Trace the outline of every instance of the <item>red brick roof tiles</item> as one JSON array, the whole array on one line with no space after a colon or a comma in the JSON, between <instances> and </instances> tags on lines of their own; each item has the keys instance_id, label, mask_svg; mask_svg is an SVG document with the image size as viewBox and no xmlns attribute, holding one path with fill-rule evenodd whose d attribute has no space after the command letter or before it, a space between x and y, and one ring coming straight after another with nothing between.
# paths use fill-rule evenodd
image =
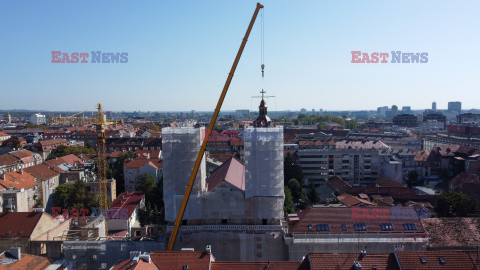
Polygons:
<instances>
[{"instance_id":1,"label":"red brick roof tiles","mask_svg":"<svg viewBox=\"0 0 480 270\"><path fill-rule=\"evenodd\" d=\"M381 187L402 187L404 186L400 183L384 175L381 175L377 180L376 178L375 183Z\"/></svg>"},{"instance_id":2,"label":"red brick roof tiles","mask_svg":"<svg viewBox=\"0 0 480 270\"><path fill-rule=\"evenodd\" d=\"M21 253L21 259L9 264L0 264L0 270L15 269L24 269L35 270L46 269L53 262L48 258L46 258L41 256L37 256L25 253ZM4 255L0 256L0 260L7 258L8 257L4 254ZM12 258L11 254L10 253L8 258Z\"/></svg>"},{"instance_id":3,"label":"red brick roof tiles","mask_svg":"<svg viewBox=\"0 0 480 270\"><path fill-rule=\"evenodd\" d=\"M210 258L211 254L207 252L185 251L176 252L175 250L170 252L155 252L151 253L150 257L157 267L164 269L182 269L183 265L188 265L188 270L209 270Z\"/></svg>"},{"instance_id":4,"label":"red brick roof tiles","mask_svg":"<svg viewBox=\"0 0 480 270\"><path fill-rule=\"evenodd\" d=\"M476 252L462 251L453 251L444 250L440 251L404 251L396 252L402 270L433 269L479 269L480 263L476 263L477 257ZM441 263L440 258L445 260L444 264ZM425 263L421 262L423 257L425 259Z\"/></svg>"},{"instance_id":5,"label":"red brick roof tiles","mask_svg":"<svg viewBox=\"0 0 480 270\"><path fill-rule=\"evenodd\" d=\"M347 191L347 190L351 188L351 185L342 179L337 176L334 176L330 178L327 183L337 192L340 194L341 194Z\"/></svg>"},{"instance_id":6,"label":"red brick roof tiles","mask_svg":"<svg viewBox=\"0 0 480 270\"><path fill-rule=\"evenodd\" d=\"M337 254L327 253L312 253L308 255L308 259L310 263L310 270L323 270L354 269L354 261L358 261L361 265L361 269L368 269L389 270L398 269L394 255L395 254L368 254L364 257L361 256L360 253L341 253Z\"/></svg>"},{"instance_id":7,"label":"red brick roof tiles","mask_svg":"<svg viewBox=\"0 0 480 270\"><path fill-rule=\"evenodd\" d=\"M245 192L245 166L239 161L235 158L232 157L212 172L206 180L208 187L208 191L212 191L213 189L224 181L229 183L239 189Z\"/></svg>"},{"instance_id":8,"label":"red brick roof tiles","mask_svg":"<svg viewBox=\"0 0 480 270\"><path fill-rule=\"evenodd\" d=\"M0 238L29 238L36 226L43 213L41 212L10 212L8 213L0 213Z\"/></svg>"},{"instance_id":9,"label":"red brick roof tiles","mask_svg":"<svg viewBox=\"0 0 480 270\"><path fill-rule=\"evenodd\" d=\"M21 173L22 172L9 172L3 176L3 179L0 179L0 186L2 186L6 188L11 188L22 189L20 188L28 189L36 186L39 184L35 181L35 177L25 172Z\"/></svg>"},{"instance_id":10,"label":"red brick roof tiles","mask_svg":"<svg viewBox=\"0 0 480 270\"><path fill-rule=\"evenodd\" d=\"M478 239L480 239L480 218L471 218L449 217L447 218L432 218L422 219L421 221L425 229L429 234L429 246L438 247L447 247L474 246L478 245Z\"/></svg>"},{"instance_id":11,"label":"red brick roof tiles","mask_svg":"<svg viewBox=\"0 0 480 270\"><path fill-rule=\"evenodd\" d=\"M42 180L46 180L57 176L60 174L50 169L47 165L43 164L39 164L31 167L29 167L24 169L24 171L30 174L31 174L37 178Z\"/></svg>"},{"instance_id":12,"label":"red brick roof tiles","mask_svg":"<svg viewBox=\"0 0 480 270\"><path fill-rule=\"evenodd\" d=\"M419 219L414 209L412 208L374 207L312 207L308 209L296 212L300 220L290 227L291 233L308 234L342 234L367 233L382 233L389 234L391 238L399 234L412 234L416 235L420 234L424 235L425 232ZM316 224L329 224L329 231L317 231ZM391 223L394 229L393 231L383 231L381 225L385 223ZM367 231L355 231L354 224L365 224ZM417 230L408 230L403 226L407 223L415 224ZM343 231L342 226L344 223L348 231ZM308 228L311 224L311 230Z\"/></svg>"},{"instance_id":13,"label":"red brick roof tiles","mask_svg":"<svg viewBox=\"0 0 480 270\"><path fill-rule=\"evenodd\" d=\"M112 211L111 218L114 219L120 219L124 218L123 214L125 209L126 209L129 218L133 214L135 210L140 204L140 203L145 196L142 192L136 191L132 192L124 192L119 195L111 204L109 210Z\"/></svg>"},{"instance_id":14,"label":"red brick roof tiles","mask_svg":"<svg viewBox=\"0 0 480 270\"><path fill-rule=\"evenodd\" d=\"M269 261L247 262L231 262L213 261L212 264L211 270L222 270L226 269L231 270L267 270L265 269L272 270L295 270L299 269L301 262L289 261L273 261L267 262Z\"/></svg>"}]
</instances>

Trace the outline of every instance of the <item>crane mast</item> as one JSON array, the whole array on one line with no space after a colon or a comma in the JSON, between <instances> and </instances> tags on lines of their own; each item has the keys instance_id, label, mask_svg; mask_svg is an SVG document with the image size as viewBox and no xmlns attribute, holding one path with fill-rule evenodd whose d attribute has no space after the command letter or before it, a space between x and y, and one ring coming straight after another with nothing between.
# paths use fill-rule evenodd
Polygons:
<instances>
[{"instance_id":1,"label":"crane mast","mask_svg":"<svg viewBox=\"0 0 480 270\"><path fill-rule=\"evenodd\" d=\"M106 156L106 145L105 126L115 124L123 123L123 120L107 122L101 105L99 102L96 106L97 112L97 116L88 118L82 117L74 117L77 115L90 109L88 109L68 117L51 117L49 124L53 126L63 125L62 126L70 125L75 126L94 125L96 130L96 145L98 168L99 196L99 206L105 218L105 232L108 237L108 221L107 211L108 207L107 184L106 169L107 171Z\"/></svg>"},{"instance_id":2,"label":"crane mast","mask_svg":"<svg viewBox=\"0 0 480 270\"><path fill-rule=\"evenodd\" d=\"M249 36L255 21L260 9L262 9L264 6L257 2L256 8L252 17L233 64L222 91L216 107L213 114L207 131L199 152L196 159L195 164L193 169L178 213L174 225L174 227L170 236L167 251L172 251L177 236L181 221L183 217L198 170L205 151L206 146L215 123L222 105L235 71ZM263 66L262 69L263 72Z\"/></svg>"}]
</instances>

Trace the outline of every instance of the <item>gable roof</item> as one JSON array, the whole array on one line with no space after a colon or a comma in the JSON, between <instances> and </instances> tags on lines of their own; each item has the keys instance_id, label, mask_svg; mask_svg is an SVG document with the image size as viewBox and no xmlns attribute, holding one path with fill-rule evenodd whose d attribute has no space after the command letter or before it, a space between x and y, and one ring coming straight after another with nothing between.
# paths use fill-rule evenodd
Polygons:
<instances>
[{"instance_id":1,"label":"gable roof","mask_svg":"<svg viewBox=\"0 0 480 270\"><path fill-rule=\"evenodd\" d=\"M172 251L168 252L153 252L149 255L156 266L162 269L182 269L183 265L188 265L188 270L208 270L210 263L210 258L211 254L208 252L186 251Z\"/></svg>"},{"instance_id":2,"label":"gable roof","mask_svg":"<svg viewBox=\"0 0 480 270\"><path fill-rule=\"evenodd\" d=\"M138 169L146 165L146 164L150 164L153 167L157 168L161 168L163 165L163 160L158 158L152 158L148 159L144 156L140 156L130 161L126 161L124 165L125 170L126 169Z\"/></svg>"},{"instance_id":3,"label":"gable roof","mask_svg":"<svg viewBox=\"0 0 480 270\"><path fill-rule=\"evenodd\" d=\"M76 156L77 155L71 154L69 155L67 155L60 158L62 160L66 163L73 165L78 164L83 165L83 160Z\"/></svg>"},{"instance_id":4,"label":"gable roof","mask_svg":"<svg viewBox=\"0 0 480 270\"><path fill-rule=\"evenodd\" d=\"M41 212L9 212L7 213L0 213L0 238L29 238L36 226L43 213Z\"/></svg>"},{"instance_id":5,"label":"gable roof","mask_svg":"<svg viewBox=\"0 0 480 270\"><path fill-rule=\"evenodd\" d=\"M138 206L139 206L141 201L145 196L142 192L136 191L133 192L124 192L119 195L110 205L109 210L114 210L111 214L111 219L122 219L123 214L122 210L126 209L129 218Z\"/></svg>"},{"instance_id":6,"label":"gable roof","mask_svg":"<svg viewBox=\"0 0 480 270\"><path fill-rule=\"evenodd\" d=\"M346 182L342 179L337 176L334 176L330 178L327 183L337 192L340 194L341 194L347 191L348 189L352 187L350 184Z\"/></svg>"},{"instance_id":7,"label":"gable roof","mask_svg":"<svg viewBox=\"0 0 480 270\"><path fill-rule=\"evenodd\" d=\"M33 270L38 269L47 269L47 267L51 265L52 261L48 258L40 256L37 256L25 253L21 253L21 259L17 260L9 253L3 253L0 257L0 262L4 259L8 259L8 264L0 263L0 269L29 269Z\"/></svg>"},{"instance_id":8,"label":"gable roof","mask_svg":"<svg viewBox=\"0 0 480 270\"><path fill-rule=\"evenodd\" d=\"M306 210L302 210L297 212L299 220L290 227L290 231L295 234L312 234L316 235L327 234L341 234L372 233L387 234L391 237L401 237L405 234L423 234L425 232L417 214L413 208L401 207L316 207L315 206ZM329 224L329 231L319 231L316 227L317 224ZM393 227L393 231L383 231L381 225L385 223L390 223ZM365 224L365 231L355 231L355 224ZM407 230L404 226L405 223L415 224L416 230ZM346 231L343 230L342 225L346 225ZM375 214L379 218L373 218Z\"/></svg>"},{"instance_id":9,"label":"gable roof","mask_svg":"<svg viewBox=\"0 0 480 270\"><path fill-rule=\"evenodd\" d=\"M13 171L15 172L10 172L4 175L2 180L1 178L0 181L0 186L2 186L6 188L11 188L22 189L20 188L28 189L38 185L39 184L35 181L35 177L27 173L23 172L23 173Z\"/></svg>"},{"instance_id":10,"label":"gable roof","mask_svg":"<svg viewBox=\"0 0 480 270\"><path fill-rule=\"evenodd\" d=\"M20 162L18 159L13 156L8 154L3 154L5 155L0 155L0 166L2 165L9 166L13 166Z\"/></svg>"},{"instance_id":11,"label":"gable roof","mask_svg":"<svg viewBox=\"0 0 480 270\"><path fill-rule=\"evenodd\" d=\"M39 164L34 166L26 168L23 170L26 172L33 175L35 177L42 180L45 180L55 177L60 175L56 172L50 169L47 165L43 164Z\"/></svg>"},{"instance_id":12,"label":"gable roof","mask_svg":"<svg viewBox=\"0 0 480 270\"><path fill-rule=\"evenodd\" d=\"M464 173L466 172L462 172L460 173L452 179L449 182L450 185L458 186L464 183L480 183L480 178L478 175L474 174Z\"/></svg>"},{"instance_id":13,"label":"gable roof","mask_svg":"<svg viewBox=\"0 0 480 270\"><path fill-rule=\"evenodd\" d=\"M213 261L211 265L211 270L222 270L226 269L231 270L266 270L264 269L273 270L298 270L301 262L293 261L267 261L245 262L233 262L217 261Z\"/></svg>"},{"instance_id":14,"label":"gable roof","mask_svg":"<svg viewBox=\"0 0 480 270\"><path fill-rule=\"evenodd\" d=\"M362 204L367 205L373 205L375 204L368 201L369 200L362 199L352 195L345 193L338 196L337 195L337 200L338 198L339 202L347 206L351 206L362 205Z\"/></svg>"},{"instance_id":15,"label":"gable roof","mask_svg":"<svg viewBox=\"0 0 480 270\"><path fill-rule=\"evenodd\" d=\"M368 254L364 257L359 253L340 253L336 254L328 253L313 253L306 255L310 265L310 269L315 270L323 270L354 269L354 261L358 261L361 265L361 269L374 269L383 270L398 269L396 262L395 257L393 253L387 254Z\"/></svg>"},{"instance_id":16,"label":"gable roof","mask_svg":"<svg viewBox=\"0 0 480 270\"><path fill-rule=\"evenodd\" d=\"M463 251L457 250L441 250L439 251L402 251L396 252L401 269L479 269L480 263L476 262L477 258L476 252ZM440 263L440 258L445 259L445 264ZM425 259L427 263L422 263L421 257Z\"/></svg>"},{"instance_id":17,"label":"gable roof","mask_svg":"<svg viewBox=\"0 0 480 270\"><path fill-rule=\"evenodd\" d=\"M381 187L402 187L404 186L400 183L384 175L381 175L377 180L376 178L375 183Z\"/></svg>"},{"instance_id":18,"label":"gable roof","mask_svg":"<svg viewBox=\"0 0 480 270\"><path fill-rule=\"evenodd\" d=\"M224 181L225 181L245 192L245 166L239 161L233 157L227 161L214 170L206 180L208 187L208 191L211 191L217 186Z\"/></svg>"}]
</instances>

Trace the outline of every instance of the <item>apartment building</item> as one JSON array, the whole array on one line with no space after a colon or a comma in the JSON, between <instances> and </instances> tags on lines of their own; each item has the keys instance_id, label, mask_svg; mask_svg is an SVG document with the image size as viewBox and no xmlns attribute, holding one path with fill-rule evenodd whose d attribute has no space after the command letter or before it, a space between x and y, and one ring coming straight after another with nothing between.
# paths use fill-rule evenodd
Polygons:
<instances>
[{"instance_id":1,"label":"apartment building","mask_svg":"<svg viewBox=\"0 0 480 270\"><path fill-rule=\"evenodd\" d=\"M320 185L326 183L331 176L336 176L340 177L351 185L371 185L375 179L379 177L381 161L378 150L370 149L352 149L346 148L344 149L307 149L299 150L297 154L304 178L304 185L311 185L309 184Z\"/></svg>"}]
</instances>

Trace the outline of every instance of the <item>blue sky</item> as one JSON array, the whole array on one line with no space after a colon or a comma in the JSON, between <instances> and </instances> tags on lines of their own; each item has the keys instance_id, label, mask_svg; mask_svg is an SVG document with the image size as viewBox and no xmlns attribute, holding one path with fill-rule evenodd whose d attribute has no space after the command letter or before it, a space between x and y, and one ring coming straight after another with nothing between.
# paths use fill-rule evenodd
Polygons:
<instances>
[{"instance_id":1,"label":"blue sky","mask_svg":"<svg viewBox=\"0 0 480 270\"><path fill-rule=\"evenodd\" d=\"M63 0L37 1L31 0L13 1L1 0L0 8L0 109L67 110L81 110L102 102L106 110L178 111L197 110L213 110L245 31L255 8L256 1L245 0L213 1L67 1ZM260 77L260 16L255 24L223 106L223 110L244 109L256 109L258 101L250 98L263 88L276 98L267 102L271 110L298 109L354 110L371 109L385 105L410 106L414 109L428 108L435 100L439 109L446 108L448 101L462 101L464 108L479 108L480 92L480 15L480 1L290 1L268 0L264 3L265 55L265 80ZM74 52L89 52L93 50L105 52L128 52L128 64L51 64L51 51ZM397 51L417 53L428 52L428 64L350 64L352 49L370 53Z\"/></svg>"}]
</instances>

